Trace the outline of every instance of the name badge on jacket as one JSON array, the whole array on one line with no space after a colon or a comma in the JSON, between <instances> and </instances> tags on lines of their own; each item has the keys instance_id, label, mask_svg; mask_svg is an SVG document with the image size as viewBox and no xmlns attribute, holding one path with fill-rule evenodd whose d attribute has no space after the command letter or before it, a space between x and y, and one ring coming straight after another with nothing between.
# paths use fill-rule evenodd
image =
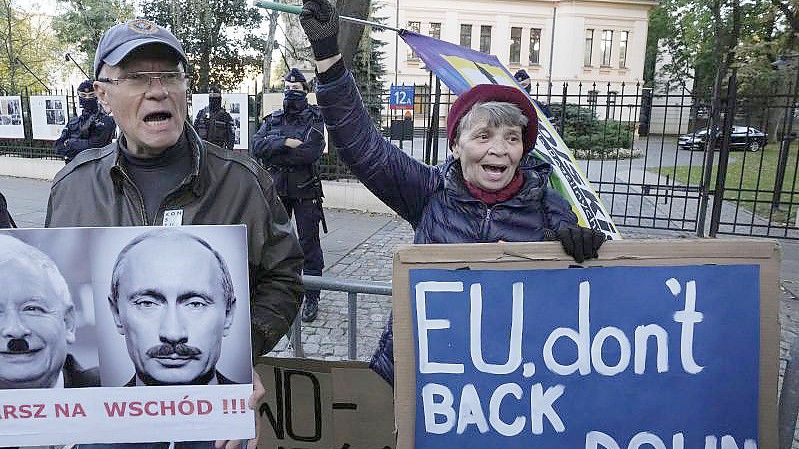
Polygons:
<instances>
[{"instance_id":1,"label":"name badge on jacket","mask_svg":"<svg viewBox=\"0 0 799 449\"><path fill-rule=\"evenodd\" d=\"M179 209L177 210L168 210L164 212L164 216L162 226L182 226L183 209Z\"/></svg>"}]
</instances>

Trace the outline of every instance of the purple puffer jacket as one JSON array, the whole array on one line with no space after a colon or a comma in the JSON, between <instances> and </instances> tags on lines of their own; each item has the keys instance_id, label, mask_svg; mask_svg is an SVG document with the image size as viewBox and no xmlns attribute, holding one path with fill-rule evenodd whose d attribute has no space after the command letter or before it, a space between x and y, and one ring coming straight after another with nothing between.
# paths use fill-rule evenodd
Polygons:
<instances>
[{"instance_id":1,"label":"purple puffer jacket","mask_svg":"<svg viewBox=\"0 0 799 449\"><path fill-rule=\"evenodd\" d=\"M577 226L577 220L568 203L556 192L546 185L551 169L548 164L521 167L525 181L523 187L515 197L490 207L473 197L466 188L458 161L451 160L439 166L430 166L414 159L386 140L374 127L351 75L347 73L341 78L318 87L317 98L327 128L340 158L369 190L399 215L411 224L415 232L414 243L471 243L505 241L544 241L544 229L557 229ZM373 368L384 378L393 384L393 356L392 327L389 322L372 361Z\"/></svg>"}]
</instances>

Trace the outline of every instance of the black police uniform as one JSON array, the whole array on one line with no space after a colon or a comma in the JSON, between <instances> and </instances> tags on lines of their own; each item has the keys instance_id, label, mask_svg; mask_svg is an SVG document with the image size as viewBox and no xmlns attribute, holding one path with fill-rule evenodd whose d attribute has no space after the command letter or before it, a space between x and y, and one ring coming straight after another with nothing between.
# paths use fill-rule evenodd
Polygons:
<instances>
[{"instance_id":1,"label":"black police uniform","mask_svg":"<svg viewBox=\"0 0 799 449\"><path fill-rule=\"evenodd\" d=\"M287 91L284 101L284 109L276 111L265 117L260 128L253 138L250 148L253 157L261 161L273 178L278 193L289 215L295 214L299 240L305 256L304 274L320 276L324 267L323 255L319 237L319 223L323 218L321 204L322 191L317 166L325 145L323 120L319 108L308 104L303 91ZM315 318L319 294L319 290L306 290L302 319L310 322ZM285 145L286 138L293 138L304 142L295 149ZM295 69L285 78L295 83L290 78L305 82L301 74Z\"/></svg>"},{"instance_id":2,"label":"black police uniform","mask_svg":"<svg viewBox=\"0 0 799 449\"><path fill-rule=\"evenodd\" d=\"M65 161L68 163L83 150L94 148L101 148L110 143L114 136L116 129L116 124L113 118L102 111L98 106L96 99L89 99L79 98L82 111L81 115L71 118L54 144L53 150L59 155L64 157ZM88 80L80 84L78 91L83 92L93 92L92 83Z\"/></svg>"},{"instance_id":3,"label":"black police uniform","mask_svg":"<svg viewBox=\"0 0 799 449\"><path fill-rule=\"evenodd\" d=\"M235 143L235 126L231 115L222 106L221 101L221 97L209 97L209 106L200 110L196 116L193 125L201 139L205 140L225 149L232 150Z\"/></svg>"}]
</instances>

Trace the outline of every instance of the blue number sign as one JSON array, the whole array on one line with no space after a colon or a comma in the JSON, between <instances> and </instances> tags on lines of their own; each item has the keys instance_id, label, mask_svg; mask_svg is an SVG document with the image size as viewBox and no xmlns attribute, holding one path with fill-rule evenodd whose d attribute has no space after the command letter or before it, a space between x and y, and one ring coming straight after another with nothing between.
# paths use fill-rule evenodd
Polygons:
<instances>
[{"instance_id":1,"label":"blue number sign","mask_svg":"<svg viewBox=\"0 0 799 449\"><path fill-rule=\"evenodd\" d=\"M413 109L414 105L415 88L413 85L409 86L402 86L390 85L390 109Z\"/></svg>"},{"instance_id":2,"label":"blue number sign","mask_svg":"<svg viewBox=\"0 0 799 449\"><path fill-rule=\"evenodd\" d=\"M514 270L410 270L410 293L416 364L415 449L446 448L626 449L631 448L757 448L760 344L760 268L756 265L697 265L654 267L597 267L588 269Z\"/></svg>"}]
</instances>

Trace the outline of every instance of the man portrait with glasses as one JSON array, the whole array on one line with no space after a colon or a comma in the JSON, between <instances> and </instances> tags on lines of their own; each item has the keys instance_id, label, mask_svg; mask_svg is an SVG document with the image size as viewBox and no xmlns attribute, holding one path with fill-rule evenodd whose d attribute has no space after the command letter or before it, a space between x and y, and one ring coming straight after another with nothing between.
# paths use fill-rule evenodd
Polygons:
<instances>
[{"instance_id":1,"label":"man portrait with glasses","mask_svg":"<svg viewBox=\"0 0 799 449\"><path fill-rule=\"evenodd\" d=\"M235 153L201 140L187 120L187 58L181 44L171 32L147 20L137 19L113 26L99 40L94 62L95 88L100 105L113 115L122 132L117 141L104 147L83 152L56 175L51 189L45 225L49 227L85 226L171 226L197 224L247 224L253 353L256 357L269 351L288 331L299 310L302 296L301 274L303 255L287 214L282 205L269 175L248 155ZM255 392L250 400L253 405L263 393L258 376L254 373Z\"/></svg>"},{"instance_id":2,"label":"man portrait with glasses","mask_svg":"<svg viewBox=\"0 0 799 449\"><path fill-rule=\"evenodd\" d=\"M100 148L109 144L114 136L116 128L115 120L98 107L92 80L85 80L79 85L77 94L82 114L71 118L54 144L53 150L57 154L64 157L65 162L69 163L78 153L91 148Z\"/></svg>"}]
</instances>

